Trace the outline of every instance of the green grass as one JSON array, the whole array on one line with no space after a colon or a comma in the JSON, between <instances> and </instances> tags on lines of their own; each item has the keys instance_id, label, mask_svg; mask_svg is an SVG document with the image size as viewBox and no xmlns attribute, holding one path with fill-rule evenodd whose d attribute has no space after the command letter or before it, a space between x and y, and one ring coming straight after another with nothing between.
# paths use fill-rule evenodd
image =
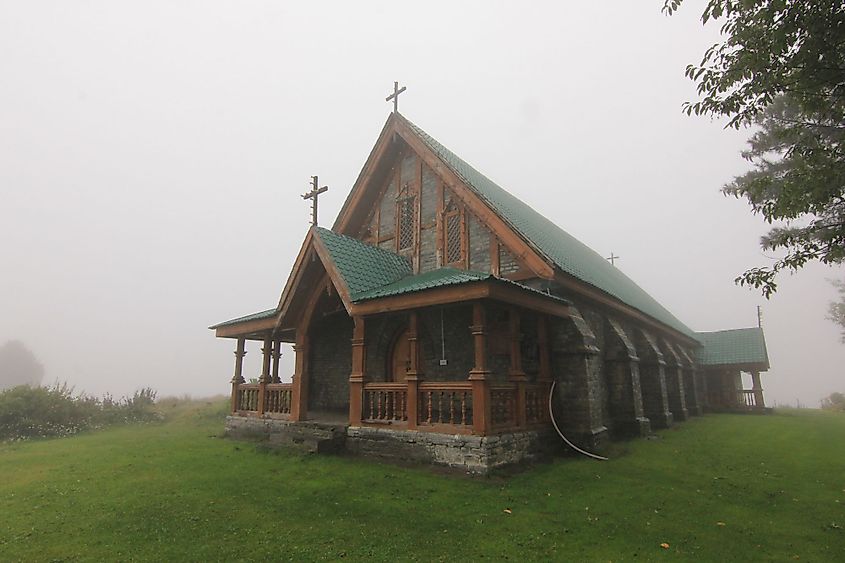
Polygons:
<instances>
[{"instance_id":1,"label":"green grass","mask_svg":"<svg viewBox=\"0 0 845 563\"><path fill-rule=\"evenodd\" d=\"M502 560L637 561L684 560L707 561L845 561L845 415L815 411L781 411L772 416L707 415L662 432L658 440L639 440L615 445L609 463L564 457L509 477L473 478L440 473L424 467L396 467L365 459L263 452L254 445L220 439L224 403L190 406L173 402L167 422L116 428L64 439L0 445L0 561L155 560L364 560Z\"/></svg>"}]
</instances>

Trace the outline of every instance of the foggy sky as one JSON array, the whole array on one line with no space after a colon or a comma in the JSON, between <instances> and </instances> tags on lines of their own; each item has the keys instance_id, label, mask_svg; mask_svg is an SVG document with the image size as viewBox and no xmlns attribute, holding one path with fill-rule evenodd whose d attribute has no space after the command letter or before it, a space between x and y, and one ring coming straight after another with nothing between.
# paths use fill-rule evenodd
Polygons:
<instances>
[{"instance_id":1,"label":"foggy sky","mask_svg":"<svg viewBox=\"0 0 845 563\"><path fill-rule=\"evenodd\" d=\"M384 99L397 79L409 89L400 99L400 112L470 163L600 253L621 255L616 265L695 331L755 326L757 304L762 305L772 370L762 377L767 401L816 404L822 396L845 389L841 368L845 355L836 327L823 317L835 292L825 280L842 272L815 265L781 281L781 289L770 302L732 282L745 268L772 263L759 249L759 238L768 228L742 200L724 198L718 188L748 167L740 156L748 132L725 131L722 123L681 115L681 103L696 96L682 71L718 39L716 27L702 28L698 20L703 2L687 2L677 17L661 16L661 2L526 3L522 2L361 2L289 4L278 2L0 2L0 341L22 339L46 367L45 381L66 381L87 392L123 394L150 385L163 394L227 394L233 363L233 341L213 338L210 324L275 306L309 223L309 207L300 197L314 173L331 189L320 201L320 224L331 225L392 108ZM259 345L250 346L245 376L259 375ZM290 353L283 374L293 371Z\"/></svg>"}]
</instances>

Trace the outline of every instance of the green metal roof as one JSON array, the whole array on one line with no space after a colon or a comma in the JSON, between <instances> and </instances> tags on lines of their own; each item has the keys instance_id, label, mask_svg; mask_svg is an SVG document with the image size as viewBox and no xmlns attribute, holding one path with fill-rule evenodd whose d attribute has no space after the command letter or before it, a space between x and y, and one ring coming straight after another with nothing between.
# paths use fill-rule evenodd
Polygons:
<instances>
[{"instance_id":1,"label":"green metal roof","mask_svg":"<svg viewBox=\"0 0 845 563\"><path fill-rule=\"evenodd\" d=\"M214 329L239 323L244 322L269 318L274 317L278 310L274 308L229 320L217 324L209 327L209 329Z\"/></svg>"},{"instance_id":2,"label":"green metal roof","mask_svg":"<svg viewBox=\"0 0 845 563\"><path fill-rule=\"evenodd\" d=\"M335 233L325 228L317 227L315 231L331 255L331 258L348 287L352 301L357 301L359 295L388 285L398 281L412 273L411 264L404 257L353 238Z\"/></svg>"},{"instance_id":3,"label":"green metal roof","mask_svg":"<svg viewBox=\"0 0 845 563\"><path fill-rule=\"evenodd\" d=\"M435 270L412 276L405 277L393 283L356 295L353 301L359 301L408 293L449 285L456 285L493 278L492 274L486 273L460 270L452 268L441 268Z\"/></svg>"},{"instance_id":4,"label":"green metal roof","mask_svg":"<svg viewBox=\"0 0 845 563\"><path fill-rule=\"evenodd\" d=\"M642 312L695 339L697 335L618 269L597 253L479 172L414 124L406 120L408 124L427 146L494 210L543 255L547 257L563 271L583 281L600 289Z\"/></svg>"},{"instance_id":5,"label":"green metal roof","mask_svg":"<svg viewBox=\"0 0 845 563\"><path fill-rule=\"evenodd\" d=\"M760 327L727 330L712 332L701 332L697 334L698 338L703 344L697 355L699 362L703 365L730 365L755 364L762 365L764 370L769 368L769 362L764 335Z\"/></svg>"}]
</instances>

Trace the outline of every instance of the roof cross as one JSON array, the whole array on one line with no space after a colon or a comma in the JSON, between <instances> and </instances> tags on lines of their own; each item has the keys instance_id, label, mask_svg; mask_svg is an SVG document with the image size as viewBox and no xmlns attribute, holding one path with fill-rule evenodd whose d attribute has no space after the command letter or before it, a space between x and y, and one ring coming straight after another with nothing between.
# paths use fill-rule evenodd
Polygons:
<instances>
[{"instance_id":1,"label":"roof cross","mask_svg":"<svg viewBox=\"0 0 845 563\"><path fill-rule=\"evenodd\" d=\"M394 109L394 113L398 113L398 100L399 94L403 93L406 89L405 85L400 89L398 86L398 82L394 81L394 90L392 94L385 98L386 101L390 101L393 100Z\"/></svg>"},{"instance_id":2,"label":"roof cross","mask_svg":"<svg viewBox=\"0 0 845 563\"><path fill-rule=\"evenodd\" d=\"M318 196L328 190L328 186L325 186L318 188L318 176L311 176L312 180L310 185L312 190L302 195L302 199L312 199L312 219L311 223L313 226L317 226Z\"/></svg>"},{"instance_id":3,"label":"roof cross","mask_svg":"<svg viewBox=\"0 0 845 563\"><path fill-rule=\"evenodd\" d=\"M612 251L611 254L609 257L605 258L610 261L613 266L615 266L615 260L621 259L620 258L620 256L616 256Z\"/></svg>"}]
</instances>

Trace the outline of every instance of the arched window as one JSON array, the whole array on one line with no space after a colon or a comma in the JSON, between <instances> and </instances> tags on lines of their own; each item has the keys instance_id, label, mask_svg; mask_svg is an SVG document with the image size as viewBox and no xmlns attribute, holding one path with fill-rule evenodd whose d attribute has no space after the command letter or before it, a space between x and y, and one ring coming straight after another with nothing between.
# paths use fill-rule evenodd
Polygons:
<instances>
[{"instance_id":1,"label":"arched window","mask_svg":"<svg viewBox=\"0 0 845 563\"><path fill-rule=\"evenodd\" d=\"M464 266L465 262L465 222L463 210L451 199L444 209L443 222L443 247L444 265Z\"/></svg>"}]
</instances>

